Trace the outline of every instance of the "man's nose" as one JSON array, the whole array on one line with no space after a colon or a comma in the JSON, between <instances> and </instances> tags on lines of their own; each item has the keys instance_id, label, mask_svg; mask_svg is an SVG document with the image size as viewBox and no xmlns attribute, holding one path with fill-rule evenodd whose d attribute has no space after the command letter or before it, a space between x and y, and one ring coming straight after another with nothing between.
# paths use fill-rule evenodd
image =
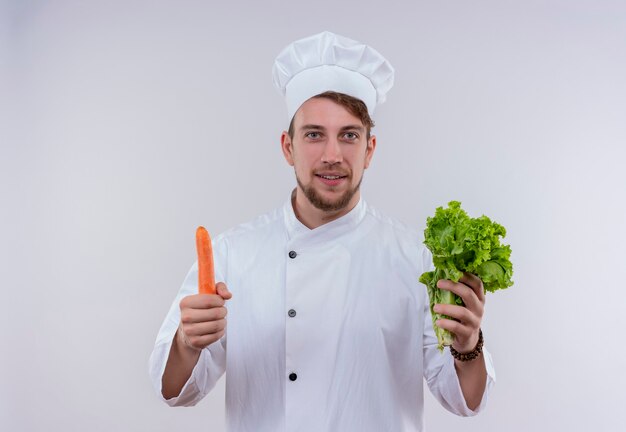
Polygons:
<instances>
[{"instance_id":1,"label":"man's nose","mask_svg":"<svg viewBox=\"0 0 626 432\"><path fill-rule=\"evenodd\" d=\"M336 138L331 138L326 142L322 156L322 162L329 164L334 164L342 162L342 156L340 144Z\"/></svg>"}]
</instances>

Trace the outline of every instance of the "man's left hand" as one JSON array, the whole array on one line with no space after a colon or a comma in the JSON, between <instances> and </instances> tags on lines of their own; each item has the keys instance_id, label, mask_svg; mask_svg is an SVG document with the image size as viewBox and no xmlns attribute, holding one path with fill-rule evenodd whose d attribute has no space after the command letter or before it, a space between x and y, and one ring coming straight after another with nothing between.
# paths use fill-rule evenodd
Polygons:
<instances>
[{"instance_id":1,"label":"man's left hand","mask_svg":"<svg viewBox=\"0 0 626 432\"><path fill-rule=\"evenodd\" d=\"M469 273L464 273L458 283L448 280L440 280L436 283L438 288L450 291L457 295L462 299L465 306L442 304L438 304L434 305L434 311L441 314L449 316L454 319L441 319L436 322L436 326L450 331L456 336L453 345L454 349L460 353L464 353L472 351L476 346L478 342L480 328L484 311L485 298L483 284L479 277Z\"/></svg>"}]
</instances>

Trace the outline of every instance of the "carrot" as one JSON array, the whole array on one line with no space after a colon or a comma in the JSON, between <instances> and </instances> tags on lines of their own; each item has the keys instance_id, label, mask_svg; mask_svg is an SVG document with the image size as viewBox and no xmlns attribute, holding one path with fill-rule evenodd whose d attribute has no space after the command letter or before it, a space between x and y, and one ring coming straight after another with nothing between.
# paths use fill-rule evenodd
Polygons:
<instances>
[{"instance_id":1,"label":"carrot","mask_svg":"<svg viewBox=\"0 0 626 432\"><path fill-rule=\"evenodd\" d=\"M201 226L197 228L196 235L196 243L198 259L198 272L199 278L198 289L200 294L216 294L215 280L213 256L211 241L209 234L204 227Z\"/></svg>"}]
</instances>

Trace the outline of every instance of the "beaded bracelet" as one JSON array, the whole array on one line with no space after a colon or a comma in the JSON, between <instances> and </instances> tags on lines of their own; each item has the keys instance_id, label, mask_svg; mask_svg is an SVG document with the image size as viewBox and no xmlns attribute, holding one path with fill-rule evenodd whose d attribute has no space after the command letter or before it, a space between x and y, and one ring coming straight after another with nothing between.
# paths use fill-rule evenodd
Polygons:
<instances>
[{"instance_id":1,"label":"beaded bracelet","mask_svg":"<svg viewBox=\"0 0 626 432\"><path fill-rule=\"evenodd\" d=\"M479 338L475 348L471 351L467 353L460 353L450 346L450 352L453 357L461 362L465 362L473 360L480 356L482 352L483 345L484 341L482 331L480 328L479 333Z\"/></svg>"}]
</instances>

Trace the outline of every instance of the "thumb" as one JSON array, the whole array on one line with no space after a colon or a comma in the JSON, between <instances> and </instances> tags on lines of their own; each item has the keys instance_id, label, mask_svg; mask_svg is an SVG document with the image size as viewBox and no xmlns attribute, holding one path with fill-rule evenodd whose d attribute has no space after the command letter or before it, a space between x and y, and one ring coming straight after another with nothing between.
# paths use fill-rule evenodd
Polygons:
<instances>
[{"instance_id":1,"label":"thumb","mask_svg":"<svg viewBox=\"0 0 626 432\"><path fill-rule=\"evenodd\" d=\"M217 294L221 296L224 300L228 300L232 297L232 293L228 290L226 286L223 282L220 282L216 284L216 290Z\"/></svg>"}]
</instances>

